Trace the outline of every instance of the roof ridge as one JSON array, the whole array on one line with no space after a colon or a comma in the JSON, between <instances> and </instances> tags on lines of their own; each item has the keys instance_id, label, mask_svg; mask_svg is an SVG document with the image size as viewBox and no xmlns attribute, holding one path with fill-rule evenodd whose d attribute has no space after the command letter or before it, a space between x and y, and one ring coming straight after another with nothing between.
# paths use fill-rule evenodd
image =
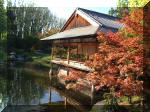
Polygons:
<instances>
[{"instance_id":1,"label":"roof ridge","mask_svg":"<svg viewBox=\"0 0 150 112\"><path fill-rule=\"evenodd\" d=\"M85 12L81 10L80 9L82 8L78 8L78 10L85 14L85 15L90 17L90 18L94 20L92 21L94 21L98 24L102 26L102 23L99 22L94 18Z\"/></svg>"},{"instance_id":2,"label":"roof ridge","mask_svg":"<svg viewBox=\"0 0 150 112\"><path fill-rule=\"evenodd\" d=\"M107 14L95 11L83 8L77 7L77 10L84 10L96 13L105 15L106 16L112 17L118 19L116 18L120 19L122 18L117 17Z\"/></svg>"}]
</instances>

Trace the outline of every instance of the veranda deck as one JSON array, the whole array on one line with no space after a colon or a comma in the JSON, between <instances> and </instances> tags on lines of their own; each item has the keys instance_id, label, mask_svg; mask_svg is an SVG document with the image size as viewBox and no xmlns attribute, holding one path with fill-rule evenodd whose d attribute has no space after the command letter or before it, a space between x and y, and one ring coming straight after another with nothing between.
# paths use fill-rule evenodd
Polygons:
<instances>
[{"instance_id":1,"label":"veranda deck","mask_svg":"<svg viewBox=\"0 0 150 112\"><path fill-rule=\"evenodd\" d=\"M58 64L68 67L74 68L80 70L91 72L95 70L93 69L92 69L84 65L84 63L82 62L77 61L69 60L69 65L67 59L54 58L54 59L50 61L53 63Z\"/></svg>"}]
</instances>

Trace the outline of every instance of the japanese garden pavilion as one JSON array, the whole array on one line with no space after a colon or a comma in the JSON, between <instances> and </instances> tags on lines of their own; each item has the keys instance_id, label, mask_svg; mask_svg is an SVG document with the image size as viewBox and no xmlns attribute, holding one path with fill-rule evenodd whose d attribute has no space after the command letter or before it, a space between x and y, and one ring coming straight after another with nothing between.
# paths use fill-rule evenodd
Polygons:
<instances>
[{"instance_id":1,"label":"japanese garden pavilion","mask_svg":"<svg viewBox=\"0 0 150 112\"><path fill-rule=\"evenodd\" d=\"M105 33L106 33L111 30L112 32L116 32L124 26L123 24L117 22L116 20L118 20L121 18L117 18L109 15L96 12L81 8L77 8L73 13L69 19L67 21L59 32L55 34L45 38L41 39L42 40L50 40L52 44L51 58L51 62L53 63L60 64L65 66L87 71L93 71L87 67L78 59L75 61L71 60L70 57L71 47L75 47L76 49L76 55L81 54L85 55L88 60L88 56L98 52L98 40L96 39L98 31L100 30ZM67 57L66 59L54 58L55 48L56 45L61 45L67 47Z\"/></svg>"}]
</instances>

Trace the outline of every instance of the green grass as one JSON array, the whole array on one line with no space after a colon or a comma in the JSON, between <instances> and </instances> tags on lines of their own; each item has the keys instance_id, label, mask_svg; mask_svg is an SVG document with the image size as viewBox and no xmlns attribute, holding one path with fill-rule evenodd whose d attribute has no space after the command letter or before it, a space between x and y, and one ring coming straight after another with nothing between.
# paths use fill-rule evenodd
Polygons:
<instances>
[{"instance_id":1,"label":"green grass","mask_svg":"<svg viewBox=\"0 0 150 112\"><path fill-rule=\"evenodd\" d=\"M0 61L6 61L7 59L7 55L5 51L1 50L0 51Z\"/></svg>"},{"instance_id":2,"label":"green grass","mask_svg":"<svg viewBox=\"0 0 150 112\"><path fill-rule=\"evenodd\" d=\"M50 60L50 55L46 56L45 56L41 58L42 61L49 62Z\"/></svg>"},{"instance_id":3,"label":"green grass","mask_svg":"<svg viewBox=\"0 0 150 112\"><path fill-rule=\"evenodd\" d=\"M32 62L31 63L35 65L37 65L45 67L50 67L50 54L44 54L33 52L31 54L30 52L31 59L32 57Z\"/></svg>"},{"instance_id":4,"label":"green grass","mask_svg":"<svg viewBox=\"0 0 150 112\"><path fill-rule=\"evenodd\" d=\"M133 105L140 104L143 99L142 97L136 96L132 96L131 101L131 102ZM129 97L121 97L120 100L119 104L122 105L130 105L128 98Z\"/></svg>"},{"instance_id":5,"label":"green grass","mask_svg":"<svg viewBox=\"0 0 150 112\"><path fill-rule=\"evenodd\" d=\"M40 53L35 51L29 52L31 51L26 51L23 49L15 49L12 51L16 52L17 55L23 55L26 60L27 58L27 64L33 64L41 67L41 66L49 68L50 66L50 54L48 54Z\"/></svg>"}]
</instances>

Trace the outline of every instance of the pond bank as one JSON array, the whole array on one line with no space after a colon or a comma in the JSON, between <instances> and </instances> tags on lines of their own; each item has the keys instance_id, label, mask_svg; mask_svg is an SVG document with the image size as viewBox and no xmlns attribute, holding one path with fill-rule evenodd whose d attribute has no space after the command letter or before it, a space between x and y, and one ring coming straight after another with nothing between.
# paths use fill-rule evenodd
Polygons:
<instances>
[{"instance_id":1,"label":"pond bank","mask_svg":"<svg viewBox=\"0 0 150 112\"><path fill-rule=\"evenodd\" d=\"M34 65L37 66L41 66L46 68L50 68L50 54L46 54L42 53L43 54L36 52L34 52L30 55L31 61L28 61L26 62Z\"/></svg>"},{"instance_id":2,"label":"pond bank","mask_svg":"<svg viewBox=\"0 0 150 112\"><path fill-rule=\"evenodd\" d=\"M15 62L26 62L24 63L29 64L32 65L30 64L41 67L50 68L50 54L48 53L43 53L41 50L40 52L36 51L29 52L23 51L16 51L18 50L12 52L14 53L13 57L14 55L15 59L11 60L11 53L9 53L8 58L8 63Z\"/></svg>"}]
</instances>

